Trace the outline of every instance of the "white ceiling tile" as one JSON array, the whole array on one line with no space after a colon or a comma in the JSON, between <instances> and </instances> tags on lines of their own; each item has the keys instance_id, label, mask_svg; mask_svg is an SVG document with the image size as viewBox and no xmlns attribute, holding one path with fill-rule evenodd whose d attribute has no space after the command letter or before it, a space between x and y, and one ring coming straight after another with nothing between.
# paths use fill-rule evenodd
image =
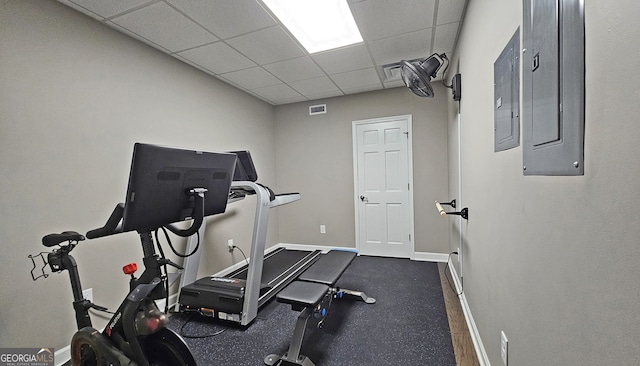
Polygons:
<instances>
[{"instance_id":1,"label":"white ceiling tile","mask_svg":"<svg viewBox=\"0 0 640 366\"><path fill-rule=\"evenodd\" d=\"M77 4L69 0L57 0L57 1L78 11L93 18L103 21L104 17L99 15L99 14L93 12L88 9Z\"/></svg>"},{"instance_id":2,"label":"white ceiling tile","mask_svg":"<svg viewBox=\"0 0 640 366\"><path fill-rule=\"evenodd\" d=\"M376 85L362 86L353 88L343 89L344 93L347 94L353 94L378 90L380 89L380 85L378 84L374 84Z\"/></svg>"},{"instance_id":3,"label":"white ceiling tile","mask_svg":"<svg viewBox=\"0 0 640 366\"><path fill-rule=\"evenodd\" d=\"M383 83L385 88L386 89L400 87L405 87L405 85L402 80L397 80L395 81L385 82Z\"/></svg>"},{"instance_id":4,"label":"white ceiling tile","mask_svg":"<svg viewBox=\"0 0 640 366\"><path fill-rule=\"evenodd\" d=\"M455 22L435 27L435 38L433 50L439 53L452 51L455 43L457 32L459 26L459 22Z\"/></svg>"},{"instance_id":5,"label":"white ceiling tile","mask_svg":"<svg viewBox=\"0 0 640 366\"><path fill-rule=\"evenodd\" d=\"M371 42L369 46L376 64L383 65L397 62L403 59L408 60L419 58L424 58L430 56L432 29L427 29L419 31L373 42Z\"/></svg>"},{"instance_id":6,"label":"white ceiling tile","mask_svg":"<svg viewBox=\"0 0 640 366\"><path fill-rule=\"evenodd\" d=\"M365 40L371 41L394 36L430 27L433 25L433 21L435 8L435 0L380 0L378 1L365 1L354 4L355 12L355 16Z\"/></svg>"},{"instance_id":7,"label":"white ceiling tile","mask_svg":"<svg viewBox=\"0 0 640 366\"><path fill-rule=\"evenodd\" d=\"M304 95L321 93L335 91L339 90L337 86L327 77L323 76L318 78L302 80L288 83L289 85L300 93Z\"/></svg>"},{"instance_id":8,"label":"white ceiling tile","mask_svg":"<svg viewBox=\"0 0 640 366\"><path fill-rule=\"evenodd\" d=\"M228 40L227 43L257 63L262 65L299 57L304 56L305 52L280 26L276 26L258 31L234 38Z\"/></svg>"},{"instance_id":9,"label":"white ceiling tile","mask_svg":"<svg viewBox=\"0 0 640 366\"><path fill-rule=\"evenodd\" d=\"M448 0L444 1L440 1L437 12L436 24L440 25L452 22L457 22L461 21L462 13L467 0Z\"/></svg>"},{"instance_id":10,"label":"white ceiling tile","mask_svg":"<svg viewBox=\"0 0 640 366\"><path fill-rule=\"evenodd\" d=\"M369 69L357 70L339 74L331 75L331 79L337 84L339 88L343 90L350 89L358 87L376 85L380 88L381 84L377 73L374 68L367 68Z\"/></svg>"},{"instance_id":11,"label":"white ceiling tile","mask_svg":"<svg viewBox=\"0 0 640 366\"><path fill-rule=\"evenodd\" d=\"M345 94L341 91L339 90L337 91L331 91L320 93L314 93L306 95L305 95L309 100L313 100L329 98L334 97L342 96Z\"/></svg>"},{"instance_id":12,"label":"white ceiling tile","mask_svg":"<svg viewBox=\"0 0 640 366\"><path fill-rule=\"evenodd\" d=\"M283 81L288 82L324 76L323 72L309 56L287 60L267 65L263 67Z\"/></svg>"},{"instance_id":13,"label":"white ceiling tile","mask_svg":"<svg viewBox=\"0 0 640 366\"><path fill-rule=\"evenodd\" d=\"M104 23L120 32L149 45L163 52L171 54L171 51L133 32L117 24L110 21L105 21Z\"/></svg>"},{"instance_id":14,"label":"white ceiling tile","mask_svg":"<svg viewBox=\"0 0 640 366\"><path fill-rule=\"evenodd\" d=\"M73 3L98 15L104 18L108 18L118 14L142 5L149 2L149 0L123 0L115 1L93 0L68 0L62 2L67 3Z\"/></svg>"},{"instance_id":15,"label":"white ceiling tile","mask_svg":"<svg viewBox=\"0 0 640 366\"><path fill-rule=\"evenodd\" d=\"M365 41L360 44L309 55L269 11L264 9L261 0L57 0L61 3L71 7L159 50L272 104L282 104L385 88L403 87L401 80L380 83L381 66L403 60L422 59L434 52L452 52L464 9L469 0L348 0Z\"/></svg>"},{"instance_id":16,"label":"white ceiling tile","mask_svg":"<svg viewBox=\"0 0 640 366\"><path fill-rule=\"evenodd\" d=\"M283 83L261 67L255 67L253 68L247 69L219 75L221 77L249 90Z\"/></svg>"},{"instance_id":17,"label":"white ceiling tile","mask_svg":"<svg viewBox=\"0 0 640 366\"><path fill-rule=\"evenodd\" d=\"M211 71L216 74L220 74L239 70L256 66L256 64L224 43L222 42L215 43L192 49L178 53L178 55Z\"/></svg>"},{"instance_id":18,"label":"white ceiling tile","mask_svg":"<svg viewBox=\"0 0 640 366\"><path fill-rule=\"evenodd\" d=\"M252 94L253 93L271 101L290 100L296 98L301 98L302 96L292 88L285 84L277 84L279 85L269 86L252 90Z\"/></svg>"},{"instance_id":19,"label":"white ceiling tile","mask_svg":"<svg viewBox=\"0 0 640 366\"><path fill-rule=\"evenodd\" d=\"M298 97L278 99L276 99L271 101L273 104L280 105L299 102L308 101L309 99L305 97L301 96Z\"/></svg>"},{"instance_id":20,"label":"white ceiling tile","mask_svg":"<svg viewBox=\"0 0 640 366\"><path fill-rule=\"evenodd\" d=\"M171 4L222 39L233 37L278 24L271 16L256 0L168 0Z\"/></svg>"},{"instance_id":21,"label":"white ceiling tile","mask_svg":"<svg viewBox=\"0 0 640 366\"><path fill-rule=\"evenodd\" d=\"M333 74L361 69L374 66L366 46L363 44L358 45L327 51L320 53L313 54L312 57L325 72L329 74Z\"/></svg>"},{"instance_id":22,"label":"white ceiling tile","mask_svg":"<svg viewBox=\"0 0 640 366\"><path fill-rule=\"evenodd\" d=\"M172 56L181 61L189 65L206 73L212 75L225 82L227 82L227 81L220 78L213 72L210 70L198 64L194 63L194 62L183 57L178 54L172 54Z\"/></svg>"},{"instance_id":23,"label":"white ceiling tile","mask_svg":"<svg viewBox=\"0 0 640 366\"><path fill-rule=\"evenodd\" d=\"M179 51L215 41L219 39L175 10L165 3L159 2L113 19L113 22L173 52Z\"/></svg>"},{"instance_id":24,"label":"white ceiling tile","mask_svg":"<svg viewBox=\"0 0 640 366\"><path fill-rule=\"evenodd\" d=\"M270 101L272 104L279 105L294 103L305 102L309 100L308 98L301 96L293 98L284 98L280 99L280 98Z\"/></svg>"}]
</instances>

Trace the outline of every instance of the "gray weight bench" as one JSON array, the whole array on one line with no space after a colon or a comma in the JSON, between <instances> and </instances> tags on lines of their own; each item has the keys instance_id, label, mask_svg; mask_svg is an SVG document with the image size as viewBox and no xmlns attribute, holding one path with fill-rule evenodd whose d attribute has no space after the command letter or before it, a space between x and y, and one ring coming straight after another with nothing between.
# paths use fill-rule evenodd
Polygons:
<instances>
[{"instance_id":1,"label":"gray weight bench","mask_svg":"<svg viewBox=\"0 0 640 366\"><path fill-rule=\"evenodd\" d=\"M360 291L345 290L334 287L337 281L356 256L355 252L349 251L331 250L319 258L315 263L299 276L297 281L292 282L276 296L277 301L291 305L293 311L302 311L298 317L288 352L283 355L269 354L264 361L266 365L287 365L316 366L309 358L300 354L302 343L308 320L316 312L322 317L317 326L321 328L333 298L348 295L356 297L370 304L375 303L375 299L369 297Z\"/></svg>"}]
</instances>

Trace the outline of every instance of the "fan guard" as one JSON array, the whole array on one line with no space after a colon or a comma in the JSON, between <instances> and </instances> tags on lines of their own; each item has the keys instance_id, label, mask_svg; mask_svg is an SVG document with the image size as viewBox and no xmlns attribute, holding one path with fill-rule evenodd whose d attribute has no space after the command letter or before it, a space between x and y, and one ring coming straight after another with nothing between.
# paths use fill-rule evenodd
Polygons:
<instances>
[{"instance_id":1,"label":"fan guard","mask_svg":"<svg viewBox=\"0 0 640 366\"><path fill-rule=\"evenodd\" d=\"M448 66L448 60L445 54L439 54L435 53L424 60L409 61L401 60L401 76L404 83L415 94L422 97L434 98L434 91L430 84L432 78L434 78L445 60L447 61L447 68Z\"/></svg>"}]
</instances>

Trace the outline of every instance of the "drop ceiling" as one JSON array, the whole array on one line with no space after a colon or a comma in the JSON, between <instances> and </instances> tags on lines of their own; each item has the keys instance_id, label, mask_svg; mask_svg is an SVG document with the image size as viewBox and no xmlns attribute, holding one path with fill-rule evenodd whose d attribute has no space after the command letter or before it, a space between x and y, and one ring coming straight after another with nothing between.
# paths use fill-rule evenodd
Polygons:
<instances>
[{"instance_id":1,"label":"drop ceiling","mask_svg":"<svg viewBox=\"0 0 640 366\"><path fill-rule=\"evenodd\" d=\"M424 58L435 52L452 54L468 0L348 0L356 21L364 39L363 43L309 55L259 0L125 0L115 1L93 0L57 0L71 7L246 92L274 105L319 99L403 86L399 78L383 71L384 66L406 60Z\"/></svg>"}]
</instances>

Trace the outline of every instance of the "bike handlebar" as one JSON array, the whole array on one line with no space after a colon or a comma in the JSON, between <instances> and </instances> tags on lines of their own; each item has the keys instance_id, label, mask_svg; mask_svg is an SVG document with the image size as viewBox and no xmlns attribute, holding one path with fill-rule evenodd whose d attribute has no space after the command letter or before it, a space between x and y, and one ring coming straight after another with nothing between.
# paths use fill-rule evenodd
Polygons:
<instances>
[{"instance_id":1,"label":"bike handlebar","mask_svg":"<svg viewBox=\"0 0 640 366\"><path fill-rule=\"evenodd\" d=\"M193 222L190 228L186 229L181 229L171 224L165 225L166 228L175 234L183 237L187 237L193 235L198 231L204 220L204 196L208 189L200 188L193 188L188 192L195 197L195 205L193 213ZM93 239L123 232L122 219L123 219L124 205L123 203L118 203L108 219L106 224L101 228L91 230L86 233L86 238Z\"/></svg>"},{"instance_id":2,"label":"bike handlebar","mask_svg":"<svg viewBox=\"0 0 640 366\"><path fill-rule=\"evenodd\" d=\"M86 233L86 238L92 239L120 233L122 232L122 228L121 221L123 217L124 206L123 202L116 205L116 206L108 219L106 224L101 228L91 230Z\"/></svg>"}]
</instances>

